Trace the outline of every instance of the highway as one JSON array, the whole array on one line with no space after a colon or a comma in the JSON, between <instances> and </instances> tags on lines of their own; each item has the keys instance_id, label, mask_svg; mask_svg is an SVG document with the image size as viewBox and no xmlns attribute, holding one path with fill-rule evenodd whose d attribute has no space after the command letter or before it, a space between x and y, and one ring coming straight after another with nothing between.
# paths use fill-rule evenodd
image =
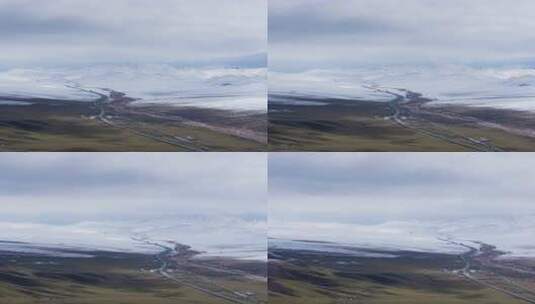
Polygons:
<instances>
[{"instance_id":1,"label":"highway","mask_svg":"<svg viewBox=\"0 0 535 304\"><path fill-rule=\"evenodd\" d=\"M142 242L146 244L159 247L163 250L155 255L155 259L161 264L155 271L164 278L175 282L180 285L188 287L210 296L215 297L229 303L242 304L254 304L263 303L253 298L243 298L239 296L240 293L215 284L215 283L206 281L195 274L187 271L180 271L179 267L185 268L198 267L197 263L190 262L190 258L198 253L190 250L189 246L176 243L174 248L163 245L159 242L155 242L145 238L132 238L136 241ZM202 268L209 269L214 271L237 275L246 276L241 272L221 269L214 267L202 266ZM177 269L172 270L169 269L171 263Z\"/></svg>"},{"instance_id":2,"label":"highway","mask_svg":"<svg viewBox=\"0 0 535 304\"><path fill-rule=\"evenodd\" d=\"M403 89L392 89L368 86L365 87L379 93L383 93L393 96L393 99L388 103L393 113L387 118L393 121L398 125L404 128L410 129L421 134L475 151L488 152L502 151L489 141L482 141L452 131L438 126L434 123L423 119L421 114L426 114L439 115L436 113L427 111L421 107L428 101L426 99L422 99L421 94ZM465 118L456 116L454 119L463 121L476 123L473 119Z\"/></svg>"},{"instance_id":3,"label":"highway","mask_svg":"<svg viewBox=\"0 0 535 304\"><path fill-rule=\"evenodd\" d=\"M459 255L464 264L462 268L452 271L470 281L523 301L530 303L535 304L535 291L529 289L516 282L514 279L496 271L494 259L503 254L496 250L494 246L486 244L482 242L472 241L471 242L479 245L479 248L461 242L457 242L447 239L440 239L453 245L464 247L469 250ZM509 270L515 270L515 268L501 266Z\"/></svg>"},{"instance_id":4,"label":"highway","mask_svg":"<svg viewBox=\"0 0 535 304\"><path fill-rule=\"evenodd\" d=\"M186 151L195 152L205 151L205 149L197 145L194 145L183 140L179 140L176 136L171 135L160 132L148 132L139 128L135 128L132 123L128 123L128 121L124 116L122 119L123 123L120 124L109 117L121 115L117 112L123 107L113 106L119 104L124 104L126 100L130 100L125 93L120 92L110 89L104 88L100 90L109 92L109 95L104 94L96 90L84 88L77 84L72 85L66 85L68 87L92 94L96 95L99 97L93 102L98 109L97 119L106 125L115 128L125 129L128 130L136 135L174 146Z\"/></svg>"}]
</instances>

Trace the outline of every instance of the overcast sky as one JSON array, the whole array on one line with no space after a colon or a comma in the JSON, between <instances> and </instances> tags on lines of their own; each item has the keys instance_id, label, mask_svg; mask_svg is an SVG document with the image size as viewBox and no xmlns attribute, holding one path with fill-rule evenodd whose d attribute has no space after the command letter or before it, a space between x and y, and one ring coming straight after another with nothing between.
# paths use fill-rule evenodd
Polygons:
<instances>
[{"instance_id":1,"label":"overcast sky","mask_svg":"<svg viewBox=\"0 0 535 304\"><path fill-rule=\"evenodd\" d=\"M159 0L155 1L135 0L91 0L63 0L45 1L23 0L0 0L0 62L3 67L42 65L59 65L103 63L144 63L209 61L219 58L249 56L253 54L265 53L267 34L267 0Z\"/></svg>"},{"instance_id":2,"label":"overcast sky","mask_svg":"<svg viewBox=\"0 0 535 304\"><path fill-rule=\"evenodd\" d=\"M270 154L269 159L269 195L270 223L299 222L377 224L394 221L419 221L450 220L472 218L529 215L535 215L535 188L533 184L535 177L535 155L529 154L423 153L320 153L290 154Z\"/></svg>"},{"instance_id":3,"label":"overcast sky","mask_svg":"<svg viewBox=\"0 0 535 304\"><path fill-rule=\"evenodd\" d=\"M42 154L6 153L0 159L0 203L2 207L0 221L24 221L56 224L84 221L129 220L148 220L157 217L188 215L229 215L262 218L267 213L266 196L266 156L261 153L106 153L46 153Z\"/></svg>"},{"instance_id":4,"label":"overcast sky","mask_svg":"<svg viewBox=\"0 0 535 304\"><path fill-rule=\"evenodd\" d=\"M382 65L459 64L516 64L534 62L535 44L535 19L533 15L535 8L535 2L531 0L518 0L513 2L505 0L346 0L269 0L269 28L270 68L277 70L301 70L319 68L337 68Z\"/></svg>"}]
</instances>

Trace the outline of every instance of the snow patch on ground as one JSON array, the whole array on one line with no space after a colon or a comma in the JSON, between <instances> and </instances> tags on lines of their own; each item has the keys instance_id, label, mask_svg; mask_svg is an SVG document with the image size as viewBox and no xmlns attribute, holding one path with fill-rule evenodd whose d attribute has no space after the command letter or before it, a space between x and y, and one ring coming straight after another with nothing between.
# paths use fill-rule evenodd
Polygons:
<instances>
[{"instance_id":1,"label":"snow patch on ground","mask_svg":"<svg viewBox=\"0 0 535 304\"><path fill-rule=\"evenodd\" d=\"M389 251L408 250L420 252L443 252L460 253L466 249L453 246L437 239L437 235L431 232L432 227L427 227L415 222L391 222L373 225L367 225L336 223L294 222L292 223L281 223L270 226L269 236L275 238L301 240L309 240L350 244L356 247Z\"/></svg>"},{"instance_id":2,"label":"snow patch on ground","mask_svg":"<svg viewBox=\"0 0 535 304\"><path fill-rule=\"evenodd\" d=\"M32 105L32 103L30 102L21 101L11 100L0 100L0 105L8 105L19 106L23 106Z\"/></svg>"},{"instance_id":3,"label":"snow patch on ground","mask_svg":"<svg viewBox=\"0 0 535 304\"><path fill-rule=\"evenodd\" d=\"M151 103L242 111L267 111L266 82L266 68L178 68L168 65L118 65L116 66L93 66L85 68L45 69L17 69L0 72L0 96L38 97L65 100L90 101L97 99L98 95L79 90L73 87L80 87L105 92L101 89L110 89L125 93L130 97L137 99L136 104Z\"/></svg>"},{"instance_id":4,"label":"snow patch on ground","mask_svg":"<svg viewBox=\"0 0 535 304\"><path fill-rule=\"evenodd\" d=\"M0 241L0 246L1 250L5 252L9 252L15 254L24 254L46 256L60 257L71 258L91 258L95 256L83 253L85 251L89 251L85 248L68 247L56 248L50 247L49 245L43 244L32 244L26 243L10 242ZM69 252L69 250L75 251L77 252Z\"/></svg>"},{"instance_id":5,"label":"snow patch on ground","mask_svg":"<svg viewBox=\"0 0 535 304\"><path fill-rule=\"evenodd\" d=\"M464 252L466 248L445 242L446 239L463 242L478 241L497 246L497 249L507 252L507 256L516 257L535 257L535 246L532 245L532 241L535 237L535 216L527 216L511 218L507 217L499 218L470 218L447 221L410 221L388 222L374 225L356 224L304 222L279 223L271 221L269 237L290 240L309 240L340 243L360 248L383 250L388 251L407 250L421 252L429 252L458 254Z\"/></svg>"},{"instance_id":6,"label":"snow patch on ground","mask_svg":"<svg viewBox=\"0 0 535 304\"><path fill-rule=\"evenodd\" d=\"M2 231L2 242L0 242L0 250L6 251L33 252L39 252L48 251L53 253L60 249L97 250L154 254L162 251L161 247L146 243L144 240L170 247L173 242L191 246L195 250L203 252L199 257L210 256L229 257L243 259L267 260L267 245L266 241L267 229L265 221L245 220L238 217L204 217L200 216L188 217L179 216L154 219L145 221L105 222L83 222L65 225L60 225L36 223L20 223L0 222L0 231Z\"/></svg>"},{"instance_id":7,"label":"snow patch on ground","mask_svg":"<svg viewBox=\"0 0 535 304\"><path fill-rule=\"evenodd\" d=\"M450 104L483 107L489 107L518 110L535 111L535 68L475 68L463 66L440 66L438 67L405 67L350 70L314 70L296 73L283 73L271 72L269 77L270 93L293 95L333 97L368 100L373 101L388 101L392 99L391 95L376 92L373 88L398 89L404 89L422 94L425 97L433 100L430 104Z\"/></svg>"},{"instance_id":8,"label":"snow patch on ground","mask_svg":"<svg viewBox=\"0 0 535 304\"><path fill-rule=\"evenodd\" d=\"M69 82L64 79L62 74L57 72L47 72L40 70L13 69L6 71L0 72L0 96L7 97L40 98L63 100L73 100L90 102L96 100L99 96L68 87Z\"/></svg>"},{"instance_id":9,"label":"snow patch on ground","mask_svg":"<svg viewBox=\"0 0 535 304\"><path fill-rule=\"evenodd\" d=\"M335 243L321 242L307 241L295 240L273 239L269 239L269 248L272 249L304 250L309 251L326 252L337 253L347 255L351 255L361 257L390 258L396 257L396 255L371 252L367 251L359 250L351 244Z\"/></svg>"},{"instance_id":10,"label":"snow patch on ground","mask_svg":"<svg viewBox=\"0 0 535 304\"><path fill-rule=\"evenodd\" d=\"M364 76L353 72L318 70L313 70L299 73L286 73L270 72L268 80L270 94L278 94L290 96L305 96L324 98L333 98L353 100L354 99L361 100L380 101L384 102L392 100L392 95L377 92L368 88L366 83L361 81Z\"/></svg>"}]
</instances>

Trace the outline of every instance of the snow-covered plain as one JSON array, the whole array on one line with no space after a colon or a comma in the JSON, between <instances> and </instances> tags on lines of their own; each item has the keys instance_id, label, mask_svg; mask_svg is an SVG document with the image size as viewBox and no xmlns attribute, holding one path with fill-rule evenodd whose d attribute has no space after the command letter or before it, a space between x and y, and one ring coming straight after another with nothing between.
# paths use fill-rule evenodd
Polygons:
<instances>
[{"instance_id":1,"label":"snow-covered plain","mask_svg":"<svg viewBox=\"0 0 535 304\"><path fill-rule=\"evenodd\" d=\"M261 220L245 220L239 217L229 216L224 217L188 216L177 216L138 221L83 222L65 225L53 224L13 222L0 222L0 229L2 233L0 239L0 250L55 255L62 249L73 249L79 251L87 251L100 250L122 252L130 252L154 254L159 252L163 249L154 243L167 247L174 247L173 242L188 245L195 250L202 252L198 257L216 256L242 259L267 260L266 222Z\"/></svg>"},{"instance_id":2,"label":"snow-covered plain","mask_svg":"<svg viewBox=\"0 0 535 304\"><path fill-rule=\"evenodd\" d=\"M178 68L168 65L113 65L111 66L94 66L82 68L34 69L13 69L0 72L0 96L9 97L27 97L50 98L64 100L93 101L99 97L95 94L77 89L77 87L108 93L102 89L110 89L126 93L130 97L137 99L135 103L151 103L221 109L237 111L260 111L265 112L267 108L266 95L266 68Z\"/></svg>"},{"instance_id":3,"label":"snow-covered plain","mask_svg":"<svg viewBox=\"0 0 535 304\"><path fill-rule=\"evenodd\" d=\"M327 252L338 253L346 255L350 255L362 257L367 257L386 258L397 257L393 254L383 253L378 253L361 250L357 249L353 245L349 244L338 243L322 242L307 241L301 240L295 240L275 239L273 238L269 240L269 249L279 249L302 250L321 252Z\"/></svg>"},{"instance_id":4,"label":"snow-covered plain","mask_svg":"<svg viewBox=\"0 0 535 304\"><path fill-rule=\"evenodd\" d=\"M387 251L408 250L420 252L451 253L463 253L466 248L452 244L446 240L460 242L477 247L475 240L496 246L500 250L507 252L507 256L514 257L535 257L535 246L532 242L535 237L535 215L532 216L494 218L468 218L446 221L409 221L389 222L372 225L358 224L299 222L282 223L270 222L269 237L285 240L308 240L337 243L358 248L375 249ZM330 246L326 246L321 249L328 251ZM318 246L314 246L315 250L319 250ZM292 246L300 245L294 242Z\"/></svg>"},{"instance_id":5,"label":"snow-covered plain","mask_svg":"<svg viewBox=\"0 0 535 304\"><path fill-rule=\"evenodd\" d=\"M464 66L436 66L432 67L396 67L354 70L312 70L303 72L289 73L269 72L270 94L278 94L308 96L330 97L376 101L387 101L393 99L392 95L376 92L376 88L391 90L404 89L423 94L424 97L434 100L429 105L451 104L481 107L484 106L498 108L535 111L535 69L522 67L500 68L476 68Z\"/></svg>"},{"instance_id":6,"label":"snow-covered plain","mask_svg":"<svg viewBox=\"0 0 535 304\"><path fill-rule=\"evenodd\" d=\"M326 98L352 99L356 99L378 101L388 101L392 99L392 95L377 92L366 87L367 83L365 74L354 71L339 71L317 70L311 70L306 72L294 73L289 73L269 72L268 82L269 84L269 93L275 95L279 94L289 96L298 96ZM289 101L282 101L286 103Z\"/></svg>"},{"instance_id":7,"label":"snow-covered plain","mask_svg":"<svg viewBox=\"0 0 535 304\"><path fill-rule=\"evenodd\" d=\"M30 105L33 103L29 102L22 101L8 100L0 100L0 105L7 105L24 106Z\"/></svg>"}]
</instances>

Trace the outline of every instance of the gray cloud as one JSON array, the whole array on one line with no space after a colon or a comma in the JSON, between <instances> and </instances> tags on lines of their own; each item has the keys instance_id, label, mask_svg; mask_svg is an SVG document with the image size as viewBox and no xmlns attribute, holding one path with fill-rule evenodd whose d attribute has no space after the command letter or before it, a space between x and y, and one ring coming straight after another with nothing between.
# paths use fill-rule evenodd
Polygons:
<instances>
[{"instance_id":1,"label":"gray cloud","mask_svg":"<svg viewBox=\"0 0 535 304\"><path fill-rule=\"evenodd\" d=\"M370 223L404 220L421 220L428 219L449 220L454 218L527 214L535 214L535 206L532 202L535 192L531 182L535 179L535 171L529 169L535 165L535 156L528 154L453 154L449 153L407 154L402 153L370 154L327 153L317 154L312 153L304 155L288 154L269 155L269 184L270 214L273 220L286 221L314 221Z\"/></svg>"},{"instance_id":2,"label":"gray cloud","mask_svg":"<svg viewBox=\"0 0 535 304\"><path fill-rule=\"evenodd\" d=\"M382 22L377 18L372 18L365 16L332 18L323 14L322 6L315 7L304 5L299 7L299 16L295 16L297 12L293 11L282 12L278 14L274 13L269 16L269 41L275 44L280 43L292 43L298 41L305 42L309 40L321 42L343 38L356 38L370 34L379 34L394 33L398 32L402 29L402 25L394 25L387 22Z\"/></svg>"},{"instance_id":3,"label":"gray cloud","mask_svg":"<svg viewBox=\"0 0 535 304\"><path fill-rule=\"evenodd\" d=\"M89 33L100 33L105 32L105 27L72 17L68 16L42 16L25 13L18 8L9 7L0 11L0 34L3 41L16 41L26 36L34 38L38 35L65 34L70 33L75 34L77 33L86 35Z\"/></svg>"},{"instance_id":4,"label":"gray cloud","mask_svg":"<svg viewBox=\"0 0 535 304\"><path fill-rule=\"evenodd\" d=\"M456 63L465 64L507 64L534 61L535 22L531 15L535 5L534 1L524 0L517 1L513 4L504 0L446 1L424 0L327 0L297 1L271 0L269 4L269 15L270 64L272 69L283 70L318 68L338 68L383 65L430 64Z\"/></svg>"},{"instance_id":5,"label":"gray cloud","mask_svg":"<svg viewBox=\"0 0 535 304\"><path fill-rule=\"evenodd\" d=\"M147 218L166 215L229 214L247 216L251 215L262 216L266 214L266 159L262 153L204 154L149 153L128 153L32 154L6 153L0 160L0 202L2 206L1 218L5 220L58 221L98 220L110 218Z\"/></svg>"},{"instance_id":6,"label":"gray cloud","mask_svg":"<svg viewBox=\"0 0 535 304\"><path fill-rule=\"evenodd\" d=\"M185 62L206 61L218 58L247 56L266 52L267 26L266 0L202 0L198 1L182 0L138 1L140 0L95 1L67 0L50 1L0 0L0 46L3 50L0 59L3 65L14 66L85 64L108 62L133 62L137 63L156 62Z\"/></svg>"}]
</instances>

